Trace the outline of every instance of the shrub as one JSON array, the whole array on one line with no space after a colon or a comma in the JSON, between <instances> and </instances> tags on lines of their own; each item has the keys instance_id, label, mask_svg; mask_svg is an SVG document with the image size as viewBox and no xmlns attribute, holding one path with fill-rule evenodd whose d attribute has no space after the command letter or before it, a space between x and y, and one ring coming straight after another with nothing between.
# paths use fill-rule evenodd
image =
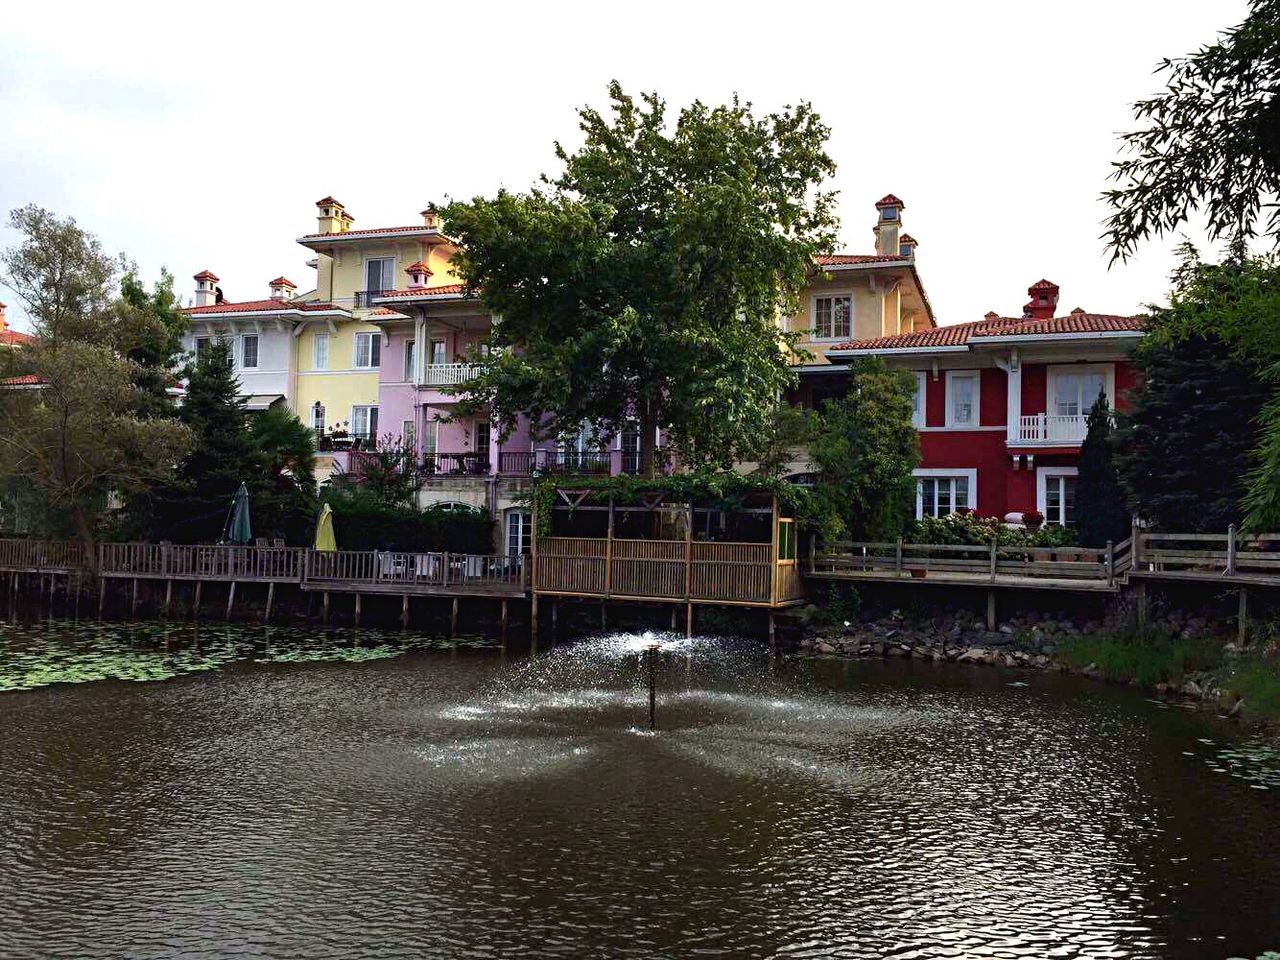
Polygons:
<instances>
[{"instance_id":1,"label":"shrub","mask_svg":"<svg viewBox=\"0 0 1280 960\"><path fill-rule=\"evenodd\" d=\"M1023 512L1023 523L1028 531L1033 532L1040 530L1043 526L1046 518L1043 513L1035 510Z\"/></svg>"},{"instance_id":2,"label":"shrub","mask_svg":"<svg viewBox=\"0 0 1280 960\"><path fill-rule=\"evenodd\" d=\"M1074 545L1076 541L1074 530L1054 525L1041 527L1035 530L1007 526L997 517L980 517L974 514L957 512L941 518L925 517L911 525L904 537L908 542L932 544L977 545L989 545L994 539L1000 546L1017 547L1053 547Z\"/></svg>"},{"instance_id":3,"label":"shrub","mask_svg":"<svg viewBox=\"0 0 1280 960\"><path fill-rule=\"evenodd\" d=\"M416 552L447 551L461 553L488 554L493 552L493 522L487 510L446 510L436 507L421 511L408 507L393 507L363 498L329 494L327 498L333 510L335 537L340 549L361 550L390 550Z\"/></svg>"}]
</instances>

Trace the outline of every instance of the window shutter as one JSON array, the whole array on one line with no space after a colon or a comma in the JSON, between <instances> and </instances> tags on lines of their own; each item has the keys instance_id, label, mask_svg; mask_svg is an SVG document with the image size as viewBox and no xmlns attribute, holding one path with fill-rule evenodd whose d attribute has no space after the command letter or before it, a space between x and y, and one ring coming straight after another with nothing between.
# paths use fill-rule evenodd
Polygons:
<instances>
[{"instance_id":1,"label":"window shutter","mask_svg":"<svg viewBox=\"0 0 1280 960\"><path fill-rule=\"evenodd\" d=\"M369 366L375 368L380 367L380 357L381 337L380 333L368 334L369 343L370 361Z\"/></svg>"},{"instance_id":2,"label":"window shutter","mask_svg":"<svg viewBox=\"0 0 1280 960\"><path fill-rule=\"evenodd\" d=\"M376 440L378 433L378 417L379 411L378 407L370 407L368 410L369 427L368 432L370 438Z\"/></svg>"}]
</instances>

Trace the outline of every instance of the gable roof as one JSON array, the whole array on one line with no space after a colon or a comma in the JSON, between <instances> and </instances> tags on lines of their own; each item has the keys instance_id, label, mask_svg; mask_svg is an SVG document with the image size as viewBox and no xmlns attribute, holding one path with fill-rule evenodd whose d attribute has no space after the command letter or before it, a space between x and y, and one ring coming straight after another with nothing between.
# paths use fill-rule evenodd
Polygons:
<instances>
[{"instance_id":1,"label":"gable roof","mask_svg":"<svg viewBox=\"0 0 1280 960\"><path fill-rule=\"evenodd\" d=\"M1033 319L990 316L980 320L907 333L846 342L829 349L827 353L923 350L946 348L964 349L983 342L999 342L1006 338L1030 338L1060 336L1087 336L1093 334L1122 334L1141 335L1145 328L1145 317L1074 312L1068 316L1039 320Z\"/></svg>"}]
</instances>

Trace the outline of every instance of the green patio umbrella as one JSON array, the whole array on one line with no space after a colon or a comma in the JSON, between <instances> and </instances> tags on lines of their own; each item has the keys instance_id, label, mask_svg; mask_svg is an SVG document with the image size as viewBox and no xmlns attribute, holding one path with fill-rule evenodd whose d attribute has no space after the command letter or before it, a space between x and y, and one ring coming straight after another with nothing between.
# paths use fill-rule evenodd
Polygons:
<instances>
[{"instance_id":1,"label":"green patio umbrella","mask_svg":"<svg viewBox=\"0 0 1280 960\"><path fill-rule=\"evenodd\" d=\"M249 544L252 540L249 495L246 484L242 482L236 492L223 535L223 542L241 544Z\"/></svg>"}]
</instances>

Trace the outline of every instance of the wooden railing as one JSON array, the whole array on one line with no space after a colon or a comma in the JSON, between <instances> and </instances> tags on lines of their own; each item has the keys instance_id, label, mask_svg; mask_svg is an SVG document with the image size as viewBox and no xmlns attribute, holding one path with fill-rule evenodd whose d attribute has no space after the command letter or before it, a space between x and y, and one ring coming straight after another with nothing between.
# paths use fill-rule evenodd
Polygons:
<instances>
[{"instance_id":1,"label":"wooden railing","mask_svg":"<svg viewBox=\"0 0 1280 960\"><path fill-rule=\"evenodd\" d=\"M317 585L328 583L449 587L507 587L523 590L525 582L525 556L474 555L444 552L417 553L384 551L345 551L327 552L309 551L304 582Z\"/></svg>"},{"instance_id":2,"label":"wooden railing","mask_svg":"<svg viewBox=\"0 0 1280 960\"><path fill-rule=\"evenodd\" d=\"M1019 417L1016 431L1011 431L1010 441L1023 444L1033 443L1077 445L1082 442L1087 432L1087 416L1055 415L1041 413Z\"/></svg>"},{"instance_id":3,"label":"wooden railing","mask_svg":"<svg viewBox=\"0 0 1280 960\"><path fill-rule=\"evenodd\" d=\"M182 579L251 580L297 582L301 581L306 550L302 548L134 543L103 543L99 545L100 572L106 575L126 575Z\"/></svg>"},{"instance_id":4,"label":"wooden railing","mask_svg":"<svg viewBox=\"0 0 1280 960\"><path fill-rule=\"evenodd\" d=\"M1130 561L1130 540L1099 549L1072 547L1036 547L985 545L948 545L899 542L858 542L836 543L822 550L815 550L810 559L810 572L818 575L926 577L931 573L969 578L986 578L993 581L1002 577L1084 580L1113 584L1116 577L1128 569Z\"/></svg>"},{"instance_id":5,"label":"wooden railing","mask_svg":"<svg viewBox=\"0 0 1280 960\"><path fill-rule=\"evenodd\" d=\"M678 540L644 540L556 537L539 539L535 588L543 592L595 596L769 604L772 600L773 566L770 543L709 542ZM798 576L784 578L787 594L777 599L792 599L800 595Z\"/></svg>"},{"instance_id":6,"label":"wooden railing","mask_svg":"<svg viewBox=\"0 0 1280 960\"><path fill-rule=\"evenodd\" d=\"M480 367L474 364L459 362L455 363L430 363L425 365L422 385L437 386L458 385L471 381L479 375Z\"/></svg>"},{"instance_id":7,"label":"wooden railing","mask_svg":"<svg viewBox=\"0 0 1280 960\"><path fill-rule=\"evenodd\" d=\"M84 565L84 546L81 542L14 539L0 540L0 569L11 570L28 570L61 571L81 569Z\"/></svg>"},{"instance_id":8,"label":"wooden railing","mask_svg":"<svg viewBox=\"0 0 1280 960\"><path fill-rule=\"evenodd\" d=\"M1222 576L1268 576L1280 578L1280 534L1240 535L1232 525L1225 534L1139 533L1133 568L1149 572L1177 572L1200 573Z\"/></svg>"}]
</instances>

